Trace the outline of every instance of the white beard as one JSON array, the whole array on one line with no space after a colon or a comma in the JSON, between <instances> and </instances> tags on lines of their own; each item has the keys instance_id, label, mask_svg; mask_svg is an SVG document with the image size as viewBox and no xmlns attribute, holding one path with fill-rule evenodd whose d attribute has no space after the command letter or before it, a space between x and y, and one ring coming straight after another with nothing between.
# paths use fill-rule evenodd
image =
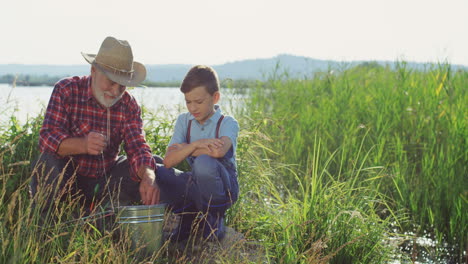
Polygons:
<instances>
[{"instance_id":1,"label":"white beard","mask_svg":"<svg viewBox=\"0 0 468 264\"><path fill-rule=\"evenodd\" d=\"M107 93L108 95L110 95L106 92L99 91L93 87L94 92L94 96L99 103L104 106L108 108L110 108L111 107L121 99L123 95L123 93L116 98L112 100L107 99L106 100L104 95Z\"/></svg>"}]
</instances>

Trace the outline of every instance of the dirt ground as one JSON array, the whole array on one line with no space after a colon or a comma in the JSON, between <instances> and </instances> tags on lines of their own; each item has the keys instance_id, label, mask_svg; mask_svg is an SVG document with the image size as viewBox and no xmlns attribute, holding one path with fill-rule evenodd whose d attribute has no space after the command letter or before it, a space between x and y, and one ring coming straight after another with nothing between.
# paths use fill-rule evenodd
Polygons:
<instances>
[{"instance_id":1,"label":"dirt ground","mask_svg":"<svg viewBox=\"0 0 468 264\"><path fill-rule=\"evenodd\" d=\"M259 243L245 239L244 235L236 231L232 228L226 226L226 235L221 241L202 241L198 239L190 240L183 243L175 243L168 246L168 256L171 262L169 263L198 263L202 264L235 263L267 263L265 252Z\"/></svg>"}]
</instances>

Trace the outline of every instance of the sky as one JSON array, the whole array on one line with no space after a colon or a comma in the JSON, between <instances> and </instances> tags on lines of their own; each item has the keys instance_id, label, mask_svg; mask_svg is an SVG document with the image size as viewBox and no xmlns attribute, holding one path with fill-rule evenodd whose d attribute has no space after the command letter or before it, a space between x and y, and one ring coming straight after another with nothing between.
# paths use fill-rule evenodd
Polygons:
<instances>
[{"instance_id":1,"label":"sky","mask_svg":"<svg viewBox=\"0 0 468 264\"><path fill-rule=\"evenodd\" d=\"M4 0L0 13L1 42L0 47L0 64L87 64L79 52L96 53L105 37L110 36L129 41L132 47L135 60L147 64L199 64L216 65L245 59L268 58L283 54L303 56L318 59L343 61L364 60L401 60L419 62L448 62L454 64L468 65L468 0L282 0L163 0L82 0L78 1L60 0Z\"/></svg>"}]
</instances>

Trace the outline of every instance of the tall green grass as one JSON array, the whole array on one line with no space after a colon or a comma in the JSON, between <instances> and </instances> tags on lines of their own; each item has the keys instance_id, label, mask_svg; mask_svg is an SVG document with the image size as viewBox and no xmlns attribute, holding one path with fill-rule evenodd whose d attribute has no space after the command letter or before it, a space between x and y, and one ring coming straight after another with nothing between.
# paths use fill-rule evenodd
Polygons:
<instances>
[{"instance_id":1,"label":"tall green grass","mask_svg":"<svg viewBox=\"0 0 468 264\"><path fill-rule=\"evenodd\" d=\"M258 131L244 136L241 141L246 149L241 149L240 173L242 197L234 209L238 218L232 221L239 226L241 230L247 230L250 235L260 241L264 241L270 257L276 263L385 263L390 257L392 248L387 244L386 229L395 218L381 219L376 212L374 206L379 205L387 208L379 193L367 187L348 181L337 180L328 170L332 159L340 153L336 152L330 156L322 155L324 149L319 140L309 148L310 153L306 167L302 169L297 165L278 162L280 155L270 147L275 145L274 141ZM361 168L355 170L349 178L356 179L365 171L380 170L377 168ZM365 162L366 156L358 157L358 162ZM338 174L336 178L344 177L344 174ZM260 131L264 128L263 124L258 127Z\"/></svg>"},{"instance_id":2,"label":"tall green grass","mask_svg":"<svg viewBox=\"0 0 468 264\"><path fill-rule=\"evenodd\" d=\"M394 259L396 247L393 238L410 229L418 235L429 230L437 239L455 245L457 250L452 253L455 261L463 262L463 251L467 246L467 196L466 181L468 160L467 101L468 73L464 71L453 72L448 64L429 66L423 71L409 70L402 61L393 67L382 67L371 64L350 69L335 67L310 79L294 79L279 70L272 73L269 80L241 93L238 99L245 100L233 113L241 124L237 157L241 193L238 202L228 211L227 224L244 234L254 254L265 254L264 263L386 263ZM0 126L0 239L0 263L137 263L129 244L114 238L112 231L101 233L92 221L72 225L66 224L67 219L75 217L78 205L72 198L68 208L55 208L55 213L61 216L59 224L45 230L39 227L40 215L37 208L32 208L28 193L28 184L31 173L28 162L37 156L38 133L43 119L41 115L20 126L13 116L9 122ZM163 155L171 133L174 117L162 120L144 108L146 137L155 154ZM217 261L223 263L250 263L249 258L231 258L226 254ZM169 261L160 251L147 259L157 263ZM172 262L185 263L183 257Z\"/></svg>"},{"instance_id":3,"label":"tall green grass","mask_svg":"<svg viewBox=\"0 0 468 264\"><path fill-rule=\"evenodd\" d=\"M28 120L25 124L19 124L15 118L10 119L7 126L1 127L0 144L0 200L0 263L139 263L140 260L133 257L138 253L138 249L132 250L128 240L115 241L115 235L113 231L103 233L97 229L97 222L93 219L75 221L71 220L83 217L83 211L76 198L71 197L66 205L57 203L52 207L51 214L56 220L52 222L44 218L41 214L44 198L36 197L39 202L33 207L28 191L31 174L30 161L38 157L38 133L44 117L40 115L36 118ZM161 252L156 252L152 258L156 259L161 256Z\"/></svg>"},{"instance_id":4,"label":"tall green grass","mask_svg":"<svg viewBox=\"0 0 468 264\"><path fill-rule=\"evenodd\" d=\"M149 256L142 253L143 248L132 248L130 240L119 235L119 225L105 229L99 228L99 221L95 218L83 218L85 211L79 204L77 197L70 196L67 203L54 203L50 212L51 217L45 218L41 212L45 199L41 196L35 197L37 204L33 206L28 191L31 175L30 162L38 156L38 134L44 117L40 115L36 118L30 119L24 124L19 124L13 116L5 125L0 127L0 228L0 263L141 263L145 261L152 263L188 263L189 255L168 255L169 246L166 242L161 249ZM174 119L162 120L144 109L144 114L146 122L145 131L149 142L155 154L163 155L171 134ZM216 252L198 252L203 258L196 263L211 263L217 258L219 263L250 263L252 256L245 257L240 254L232 254L228 251L241 251L244 245L237 243L227 249L221 248ZM187 249L188 254L194 254L191 250ZM52 192L56 190L47 190Z\"/></svg>"},{"instance_id":5,"label":"tall green grass","mask_svg":"<svg viewBox=\"0 0 468 264\"><path fill-rule=\"evenodd\" d=\"M312 181L315 191L329 191L335 184L339 184L333 202L345 191L344 200L353 205L351 210L358 211L368 208L385 221L390 217L402 230L415 229L416 235L421 235L424 230L432 232L439 241L445 240L456 247L456 258L461 262L467 246L467 201L468 127L468 91L468 71L452 71L449 64L429 65L422 71L408 69L403 61L392 66L384 67L376 65L359 66L351 69L332 70L304 80L290 79L287 73L275 72L265 86L253 89L247 112L253 120L264 119L260 132L269 136L268 151L263 152L262 158L273 164L297 164L299 174L290 173L286 170L278 170L271 180L285 186L286 193L297 189L301 190L310 183L308 172L311 168L321 176L318 181ZM303 190L287 197L304 198ZM329 205L326 210L337 207ZM325 199L326 195L320 195L321 199ZM347 246L340 252L346 252Z\"/></svg>"}]
</instances>

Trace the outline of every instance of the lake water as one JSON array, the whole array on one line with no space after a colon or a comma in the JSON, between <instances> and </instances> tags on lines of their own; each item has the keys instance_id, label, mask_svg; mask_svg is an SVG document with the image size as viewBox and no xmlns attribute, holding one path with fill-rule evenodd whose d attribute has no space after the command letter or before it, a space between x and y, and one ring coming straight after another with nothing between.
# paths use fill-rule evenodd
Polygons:
<instances>
[{"instance_id":1,"label":"lake water","mask_svg":"<svg viewBox=\"0 0 468 264\"><path fill-rule=\"evenodd\" d=\"M34 117L46 109L53 87L49 86L33 87L19 86L13 87L7 84L0 84L0 124L9 120L12 115L16 116L20 123L25 123L28 117ZM158 87L139 88L139 87L134 89L128 90L136 99L143 106L158 116L174 116L186 110L184 97L178 88ZM223 110L232 115L230 112L232 103L230 102L233 98L231 91L221 91L223 95L219 103L223 106Z\"/></svg>"}]
</instances>

